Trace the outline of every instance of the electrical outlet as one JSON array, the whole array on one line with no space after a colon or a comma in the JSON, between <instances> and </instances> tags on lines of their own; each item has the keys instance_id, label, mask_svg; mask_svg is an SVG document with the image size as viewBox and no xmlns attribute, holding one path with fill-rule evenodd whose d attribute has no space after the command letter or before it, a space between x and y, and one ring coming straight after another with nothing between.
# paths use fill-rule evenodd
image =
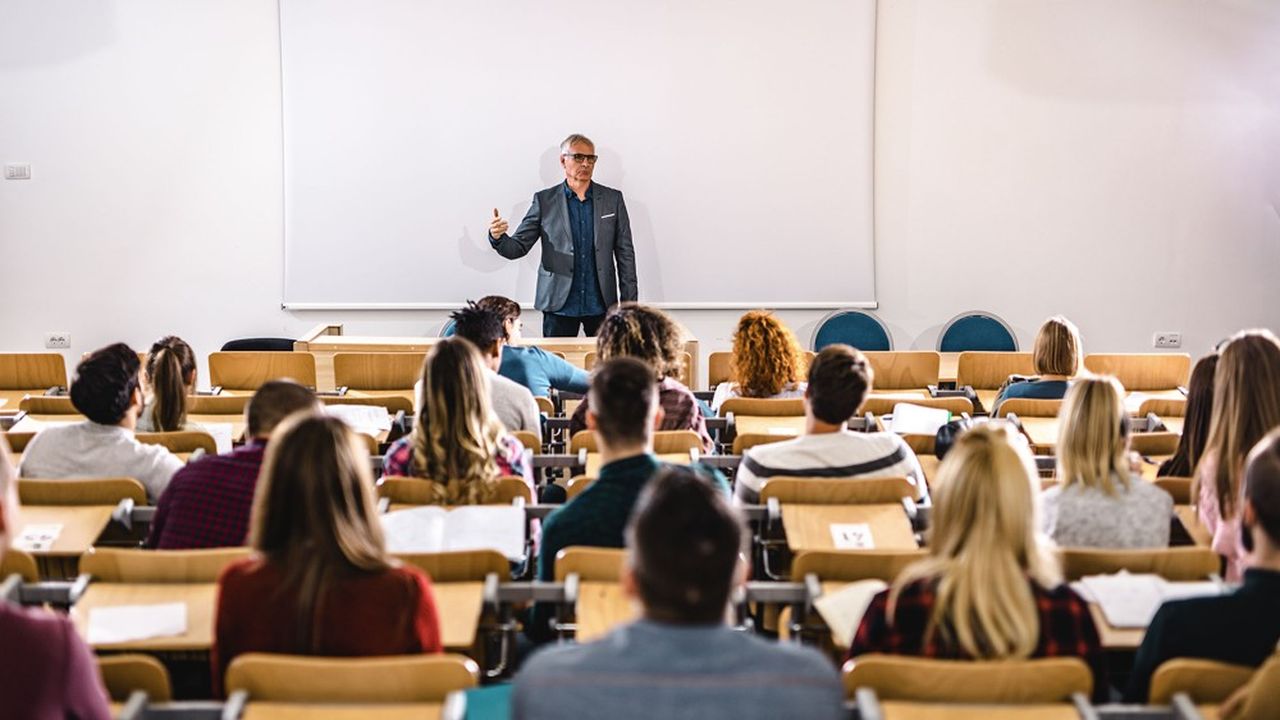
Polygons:
<instances>
[{"instance_id":1,"label":"electrical outlet","mask_svg":"<svg viewBox=\"0 0 1280 720\"><path fill-rule=\"evenodd\" d=\"M58 332L46 332L44 335L44 346L48 349L66 349L70 348L70 333L66 331Z\"/></svg>"},{"instance_id":2,"label":"electrical outlet","mask_svg":"<svg viewBox=\"0 0 1280 720\"><path fill-rule=\"evenodd\" d=\"M5 165L5 179L10 180L27 180L31 179L31 168L30 163L10 163Z\"/></svg>"},{"instance_id":3,"label":"electrical outlet","mask_svg":"<svg viewBox=\"0 0 1280 720\"><path fill-rule=\"evenodd\" d=\"M1155 333L1152 345L1156 348L1181 348L1181 332L1169 331Z\"/></svg>"}]
</instances>

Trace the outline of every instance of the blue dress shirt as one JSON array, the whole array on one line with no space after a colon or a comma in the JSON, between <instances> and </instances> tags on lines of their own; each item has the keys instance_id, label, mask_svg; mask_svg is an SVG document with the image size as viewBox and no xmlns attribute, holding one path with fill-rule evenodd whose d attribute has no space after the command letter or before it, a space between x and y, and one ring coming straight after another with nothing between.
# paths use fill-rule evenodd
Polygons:
<instances>
[{"instance_id":1,"label":"blue dress shirt","mask_svg":"<svg viewBox=\"0 0 1280 720\"><path fill-rule=\"evenodd\" d=\"M603 315L606 311L600 290L595 258L594 215L593 199L594 183L588 187L584 200L580 200L566 182L563 186L567 204L574 250L574 270L570 290L565 304L554 313L568 317L587 317Z\"/></svg>"}]
</instances>

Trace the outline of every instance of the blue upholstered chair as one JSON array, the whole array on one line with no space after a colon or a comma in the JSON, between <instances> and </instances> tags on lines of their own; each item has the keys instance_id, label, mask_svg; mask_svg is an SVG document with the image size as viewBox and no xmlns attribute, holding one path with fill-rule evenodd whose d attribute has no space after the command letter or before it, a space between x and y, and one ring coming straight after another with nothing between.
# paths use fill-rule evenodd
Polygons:
<instances>
[{"instance_id":1,"label":"blue upholstered chair","mask_svg":"<svg viewBox=\"0 0 1280 720\"><path fill-rule=\"evenodd\" d=\"M439 337L452 337L456 331L456 323L451 317L442 327L439 333Z\"/></svg>"},{"instance_id":2,"label":"blue upholstered chair","mask_svg":"<svg viewBox=\"0 0 1280 720\"><path fill-rule=\"evenodd\" d=\"M1012 330L1003 320L992 314L979 311L973 311L960 314L948 322L940 334L938 348L940 352L987 351L1018 351L1018 345L1016 337Z\"/></svg>"},{"instance_id":3,"label":"blue upholstered chair","mask_svg":"<svg viewBox=\"0 0 1280 720\"><path fill-rule=\"evenodd\" d=\"M843 310L831 313L820 321L814 335L812 346L815 351L821 351L825 346L838 343L847 344L863 351L892 351L892 338L886 326L877 318L869 313L858 310Z\"/></svg>"}]
</instances>

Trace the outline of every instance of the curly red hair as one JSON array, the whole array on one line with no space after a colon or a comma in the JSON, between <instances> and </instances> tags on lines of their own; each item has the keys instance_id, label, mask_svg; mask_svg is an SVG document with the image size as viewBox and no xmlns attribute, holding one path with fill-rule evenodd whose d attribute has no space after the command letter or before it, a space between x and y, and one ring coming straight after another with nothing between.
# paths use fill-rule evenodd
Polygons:
<instances>
[{"instance_id":1,"label":"curly red hair","mask_svg":"<svg viewBox=\"0 0 1280 720\"><path fill-rule=\"evenodd\" d=\"M740 318L733 340L732 366L740 394L747 397L769 397L779 394L787 385L799 382L803 364L803 356L799 345L793 333L769 312L757 310L748 312Z\"/></svg>"}]
</instances>

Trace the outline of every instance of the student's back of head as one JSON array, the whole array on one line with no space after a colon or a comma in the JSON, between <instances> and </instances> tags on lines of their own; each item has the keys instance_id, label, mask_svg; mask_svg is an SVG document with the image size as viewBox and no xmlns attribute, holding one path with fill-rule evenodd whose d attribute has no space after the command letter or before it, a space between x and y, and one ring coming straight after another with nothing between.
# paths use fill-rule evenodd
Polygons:
<instances>
[{"instance_id":1,"label":"student's back of head","mask_svg":"<svg viewBox=\"0 0 1280 720\"><path fill-rule=\"evenodd\" d=\"M621 357L631 357L648 364L659 378L677 376L681 368L682 335L679 328L669 316L658 309L632 302L625 302L613 307L602 322L597 335L597 350L599 362Z\"/></svg>"},{"instance_id":2,"label":"student's back of head","mask_svg":"<svg viewBox=\"0 0 1280 720\"><path fill-rule=\"evenodd\" d=\"M1233 518L1238 510L1246 454L1269 432L1280 424L1280 342L1269 330L1249 330L1235 335L1222 349L1215 373L1214 401L1207 444L1200 465L1211 456L1216 464L1211 477L1200 477L1201 469L1197 469L1198 481L1209 483L1223 518Z\"/></svg>"},{"instance_id":3,"label":"student's back of head","mask_svg":"<svg viewBox=\"0 0 1280 720\"><path fill-rule=\"evenodd\" d=\"M490 309L483 308L474 302L469 302L466 307L452 313L450 317L454 323L454 336L468 340L486 357L496 354L500 357L500 348L506 337L502 316Z\"/></svg>"},{"instance_id":4,"label":"student's back of head","mask_svg":"<svg viewBox=\"0 0 1280 720\"><path fill-rule=\"evenodd\" d=\"M797 383L801 378L803 355L794 334L770 312L757 310L745 313L740 319L733 337L732 362L734 373L742 395L750 397L770 397L779 394L787 385Z\"/></svg>"},{"instance_id":5,"label":"student's back of head","mask_svg":"<svg viewBox=\"0 0 1280 720\"><path fill-rule=\"evenodd\" d=\"M1189 380L1183 427L1175 454L1162 465L1158 474L1163 476L1190 477L1206 446L1213 406L1214 390L1214 379L1219 355L1215 352L1199 359L1193 369Z\"/></svg>"},{"instance_id":6,"label":"student's back of head","mask_svg":"<svg viewBox=\"0 0 1280 720\"><path fill-rule=\"evenodd\" d=\"M746 534L739 518L720 492L704 478L685 468L671 468L652 479L638 501L627 529L628 566L626 586L643 604L646 618L661 622L677 624L720 624L724 622L730 592L741 572L740 558Z\"/></svg>"},{"instance_id":7,"label":"student's back of head","mask_svg":"<svg viewBox=\"0 0 1280 720\"><path fill-rule=\"evenodd\" d=\"M832 344L820 351L810 364L806 394L807 404L814 418L830 425L838 425L848 421L857 411L872 388L874 372L860 351L845 344Z\"/></svg>"},{"instance_id":8,"label":"student's back of head","mask_svg":"<svg viewBox=\"0 0 1280 720\"><path fill-rule=\"evenodd\" d=\"M627 448L650 444L652 437L655 418L658 412L658 394L654 370L650 365L638 359L624 356L608 360L597 366L592 376L589 394L588 426L598 433L602 444L612 448Z\"/></svg>"},{"instance_id":9,"label":"student's back of head","mask_svg":"<svg viewBox=\"0 0 1280 720\"><path fill-rule=\"evenodd\" d=\"M459 335L441 340L434 345L424 361L422 401L412 439L414 467L417 473L442 485L447 492L435 502L454 504L476 504L490 499L499 470L494 456L504 429L491 410L488 385L480 355L473 344Z\"/></svg>"},{"instance_id":10,"label":"student's back of head","mask_svg":"<svg viewBox=\"0 0 1280 720\"><path fill-rule=\"evenodd\" d=\"M1059 415L1061 430L1057 446L1058 478L1067 485L1079 483L1087 487L1100 489L1108 495L1115 495L1117 482L1127 488L1130 474L1126 457L1129 433L1129 420L1124 404L1124 389L1115 378L1108 376L1082 378L1075 381L1068 391Z\"/></svg>"},{"instance_id":11,"label":"student's back of head","mask_svg":"<svg viewBox=\"0 0 1280 720\"><path fill-rule=\"evenodd\" d=\"M1262 561L1275 563L1280 558L1275 555L1280 552L1280 428L1267 434L1252 450L1247 459L1245 471L1245 503L1242 518L1244 529L1242 537L1246 550L1254 551L1264 542L1270 547L1266 548L1268 556Z\"/></svg>"},{"instance_id":12,"label":"student's back of head","mask_svg":"<svg viewBox=\"0 0 1280 720\"><path fill-rule=\"evenodd\" d=\"M197 359L190 346L177 336L165 336L152 345L148 354L145 367L145 375L152 394L150 409L152 425L156 431L177 431L183 429L187 416L187 396L193 392L196 381Z\"/></svg>"},{"instance_id":13,"label":"student's back of head","mask_svg":"<svg viewBox=\"0 0 1280 720\"><path fill-rule=\"evenodd\" d=\"M136 352L123 343L116 343L93 352L78 364L70 385L70 398L74 407L92 421L104 425L119 424L134 405L140 406L139 387L139 372L140 364Z\"/></svg>"},{"instance_id":14,"label":"student's back of head","mask_svg":"<svg viewBox=\"0 0 1280 720\"><path fill-rule=\"evenodd\" d=\"M267 438L283 420L295 413L306 410L322 411L322 406L314 392L308 388L289 380L274 380L262 383L246 406L246 416L247 432L250 437L262 439Z\"/></svg>"},{"instance_id":15,"label":"student's back of head","mask_svg":"<svg viewBox=\"0 0 1280 720\"><path fill-rule=\"evenodd\" d=\"M296 589L299 602L298 633L302 646L310 645L316 631L312 623L318 604L339 579L354 573L382 571L389 567L383 532L379 521L367 449L341 419L317 414L299 413L282 422L267 449L253 505L249 545L282 569L290 586Z\"/></svg>"},{"instance_id":16,"label":"student's back of head","mask_svg":"<svg viewBox=\"0 0 1280 720\"><path fill-rule=\"evenodd\" d=\"M939 633L943 643L976 658L1026 658L1036 649L1040 631L1037 606L1028 579L1050 589L1060 583L1060 572L1055 561L1043 554L1036 540L1038 522L1038 480L1026 442L1008 424L993 422L978 426L961 434L939 468L928 544L929 558L905 569L895 581L890 599L891 609L904 586L921 579L937 581L936 600L925 636Z\"/></svg>"},{"instance_id":17,"label":"student's back of head","mask_svg":"<svg viewBox=\"0 0 1280 720\"><path fill-rule=\"evenodd\" d=\"M1038 330L1033 349L1033 362L1036 374L1043 375L1073 377L1078 372L1082 356L1082 344L1077 327L1061 315L1051 317L1044 322Z\"/></svg>"}]
</instances>

